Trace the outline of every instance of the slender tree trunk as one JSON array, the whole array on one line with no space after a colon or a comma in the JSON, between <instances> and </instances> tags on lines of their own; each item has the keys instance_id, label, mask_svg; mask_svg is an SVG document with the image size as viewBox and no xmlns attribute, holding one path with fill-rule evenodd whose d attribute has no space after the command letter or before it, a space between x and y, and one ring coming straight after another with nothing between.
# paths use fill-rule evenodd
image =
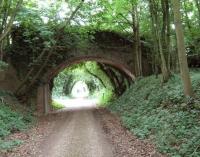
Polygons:
<instances>
[{"instance_id":1,"label":"slender tree trunk","mask_svg":"<svg viewBox=\"0 0 200 157\"><path fill-rule=\"evenodd\" d=\"M167 68L167 65L165 57L163 52L161 38L159 33L157 29L156 34L157 32L158 41L159 51L161 59L161 68L163 79L162 77L162 82L167 82L169 78L170 77L169 72Z\"/></svg>"},{"instance_id":2,"label":"slender tree trunk","mask_svg":"<svg viewBox=\"0 0 200 157\"><path fill-rule=\"evenodd\" d=\"M4 53L3 52L4 46L3 48L4 44L3 40L7 37L11 30L13 25L13 23L15 19L17 13L20 7L23 2L23 0L19 0L17 3L16 8L15 8L10 16L9 22L7 24L7 21L9 14L8 15L9 10L3 10L3 6L4 7L10 8L11 2L12 1L5 1L5 5L4 2L2 2L0 3L2 8L0 9L2 9L1 12L4 11L3 19L2 22L0 32L1 30L0 39L0 48L1 46L0 55L0 59L3 60Z\"/></svg>"},{"instance_id":3,"label":"slender tree trunk","mask_svg":"<svg viewBox=\"0 0 200 157\"><path fill-rule=\"evenodd\" d=\"M138 54L139 68L139 73L141 77L143 75L142 62L142 52L141 47L140 32L140 24L139 20L140 22L138 10L136 9L137 22L137 26L138 30L137 28L137 34L138 48Z\"/></svg>"},{"instance_id":4,"label":"slender tree trunk","mask_svg":"<svg viewBox=\"0 0 200 157\"><path fill-rule=\"evenodd\" d=\"M158 60L159 56L158 58L159 54L158 45L157 35L154 34L156 34L155 23L155 16L153 4L151 0L149 0L149 9L151 16L151 25L152 29L151 30L152 36L155 36L155 38L153 38L153 51L152 56L154 63L154 72L157 77L158 74L158 64L159 66Z\"/></svg>"},{"instance_id":5,"label":"slender tree trunk","mask_svg":"<svg viewBox=\"0 0 200 157\"><path fill-rule=\"evenodd\" d=\"M15 9L9 21L7 26L0 36L0 42L5 38L10 31L12 27L13 23L15 19L15 17L17 13L17 12L21 5L23 1L24 0L19 0Z\"/></svg>"},{"instance_id":6,"label":"slender tree trunk","mask_svg":"<svg viewBox=\"0 0 200 157\"><path fill-rule=\"evenodd\" d=\"M182 25L180 9L180 0L173 0L172 2L173 4L174 18L176 29L177 42L178 50L179 61L181 74L182 79L184 87L184 94L187 96L193 96L193 92L192 88L191 81L189 73L189 69L188 66L186 53L184 41L184 35Z\"/></svg>"},{"instance_id":7,"label":"slender tree trunk","mask_svg":"<svg viewBox=\"0 0 200 157\"><path fill-rule=\"evenodd\" d=\"M172 58L172 49L171 42L168 44L170 44L169 47L168 57L167 55L168 59L167 57L168 60L167 62L168 70L171 71L172 69L172 63L173 65Z\"/></svg>"},{"instance_id":8,"label":"slender tree trunk","mask_svg":"<svg viewBox=\"0 0 200 157\"><path fill-rule=\"evenodd\" d=\"M29 79L29 78L32 74L34 72L34 68L36 67L32 67L27 73L26 75L17 88L16 87L15 94L18 95L18 93L23 87ZM45 47L39 56L38 56L36 60L38 61L36 62L40 62L44 56L46 54L47 50Z\"/></svg>"},{"instance_id":9,"label":"slender tree trunk","mask_svg":"<svg viewBox=\"0 0 200 157\"><path fill-rule=\"evenodd\" d=\"M199 0L195 0L197 9L198 9L198 16L199 28L200 26L200 1Z\"/></svg>"},{"instance_id":10,"label":"slender tree trunk","mask_svg":"<svg viewBox=\"0 0 200 157\"><path fill-rule=\"evenodd\" d=\"M170 50L169 46L170 48L170 22L169 5L169 0L161 0L162 12L162 24L163 22L161 37L162 40L160 45L162 46L162 50L160 50L161 54L159 55L161 55L161 59L162 61L163 67L162 67L164 72L163 81L165 82L169 79L170 75L169 69L170 70L168 67L169 67L170 62L166 62L169 61Z\"/></svg>"},{"instance_id":11,"label":"slender tree trunk","mask_svg":"<svg viewBox=\"0 0 200 157\"><path fill-rule=\"evenodd\" d=\"M141 76L142 74L142 65L141 48L140 36L139 29L139 20L137 8L137 5L132 5L132 24L133 22L132 26L133 34L134 43L133 47L134 47L133 49L134 53L133 55L134 61L135 75L137 76Z\"/></svg>"},{"instance_id":12,"label":"slender tree trunk","mask_svg":"<svg viewBox=\"0 0 200 157\"><path fill-rule=\"evenodd\" d=\"M167 63L166 61L168 71L170 72L170 65L171 63L170 64L171 59L170 61L171 54L170 49L171 51L170 46L171 45L170 36L171 32L169 31L171 30L170 27L170 17L169 4L169 0L161 0L162 11L163 17L162 35L162 43L163 51L164 55L167 60Z\"/></svg>"},{"instance_id":13,"label":"slender tree trunk","mask_svg":"<svg viewBox=\"0 0 200 157\"><path fill-rule=\"evenodd\" d=\"M152 25L153 36L155 36L156 40L155 39L156 43L155 43L157 46L157 50L160 56L161 62L162 79L162 82L167 82L170 76L165 57L163 50L162 40L161 42L162 37L160 31L160 27L158 13L158 4L153 0L149 0L149 6L151 15Z\"/></svg>"}]
</instances>

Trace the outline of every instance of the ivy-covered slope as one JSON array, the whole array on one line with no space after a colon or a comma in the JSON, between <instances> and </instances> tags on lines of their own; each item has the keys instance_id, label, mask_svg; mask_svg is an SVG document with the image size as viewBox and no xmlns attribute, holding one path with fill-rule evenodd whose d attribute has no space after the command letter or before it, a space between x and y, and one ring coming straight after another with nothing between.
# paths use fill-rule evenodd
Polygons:
<instances>
[{"instance_id":1,"label":"ivy-covered slope","mask_svg":"<svg viewBox=\"0 0 200 157\"><path fill-rule=\"evenodd\" d=\"M110 104L109 109L113 112L117 113L121 116L123 124L134 134L141 138L149 138L155 143L157 147L160 152L168 154L169 156L184 157L182 156L199 157L200 155L200 72L191 72L192 79L192 83L195 91L196 99L184 98L183 91L180 78L178 75L174 75L169 81L168 83L161 85L160 81L155 76L151 76L140 80L135 83L131 87L121 98Z\"/></svg>"},{"instance_id":2,"label":"ivy-covered slope","mask_svg":"<svg viewBox=\"0 0 200 157\"><path fill-rule=\"evenodd\" d=\"M13 133L15 133L19 131L22 131L28 128L33 121L34 118L33 117L31 110L26 108L19 104L15 104L15 99L16 99L12 94L2 91L0 91L0 152L9 149L22 143L23 141L17 139L11 140L7 139L7 136Z\"/></svg>"}]
</instances>

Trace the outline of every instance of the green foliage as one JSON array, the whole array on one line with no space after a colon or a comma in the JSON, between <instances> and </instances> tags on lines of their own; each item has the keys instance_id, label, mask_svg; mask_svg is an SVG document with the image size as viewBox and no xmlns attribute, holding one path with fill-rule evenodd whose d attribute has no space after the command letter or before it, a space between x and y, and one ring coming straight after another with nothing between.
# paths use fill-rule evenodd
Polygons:
<instances>
[{"instance_id":1,"label":"green foliage","mask_svg":"<svg viewBox=\"0 0 200 157\"><path fill-rule=\"evenodd\" d=\"M0 71L6 70L8 68L8 64L5 62L0 60Z\"/></svg>"},{"instance_id":2,"label":"green foliage","mask_svg":"<svg viewBox=\"0 0 200 157\"><path fill-rule=\"evenodd\" d=\"M114 89L110 80L108 77L96 62L89 61L87 62L81 62L83 63L73 65L68 68L65 69L61 72L59 74L54 80L53 96L55 97L66 96L70 96L71 92L73 86L76 82L81 81L85 82L88 86L90 93L90 97L94 97L99 99L99 104L102 105L106 105L110 100L114 98L114 92L113 94Z\"/></svg>"},{"instance_id":3,"label":"green foliage","mask_svg":"<svg viewBox=\"0 0 200 157\"><path fill-rule=\"evenodd\" d=\"M19 76L23 79L26 74L28 73L27 79L24 84L29 84L31 81L36 84L39 79L51 68L53 68L65 60L69 59L71 54L69 52L81 51L83 54L87 54L88 50L92 44L96 44L94 38L93 33L94 31L108 30L117 32L129 36L129 40L133 42L133 7L137 5L138 11L139 29L139 33L142 37L142 46L148 42L152 49L157 46L153 44L152 30L151 26L152 26L149 10L149 5L148 1L136 0L128 0L126 1L122 0L108 1L104 0L100 1L84 1L83 5L78 10L68 24L68 21L76 7L80 4L81 0L59 1L53 1L45 0L41 1L31 0L25 0L22 7L17 14L13 29L8 39L10 43L6 50L9 55L12 64L17 67ZM186 19L186 15L184 13L184 22L188 54L195 54L199 53L199 44L198 15L198 11L194 1L186 1L186 7L183 8L185 12L192 16L190 20ZM160 61L157 61L155 52L149 51L148 49L144 55L147 59L149 63L155 64L159 67ZM170 44L172 53L176 51L176 43L174 31L171 31L170 37L172 42ZM157 9L159 16L159 20L162 21L161 19L162 10L160 0L158 0L159 5ZM189 31L186 24L192 22L191 28ZM172 13L170 13L171 24L173 22ZM8 5L6 9L10 10ZM41 55L45 50L45 54ZM27 72L31 69L31 73ZM169 11L172 11L171 6ZM164 55L167 56L168 52Z\"/></svg>"},{"instance_id":4,"label":"green foliage","mask_svg":"<svg viewBox=\"0 0 200 157\"><path fill-rule=\"evenodd\" d=\"M63 109L64 107L64 105L54 100L52 102L52 107L55 109Z\"/></svg>"},{"instance_id":5,"label":"green foliage","mask_svg":"<svg viewBox=\"0 0 200 157\"><path fill-rule=\"evenodd\" d=\"M0 118L1 116L0 125L0 137L4 137L8 135L13 132L22 130L26 129L26 124L23 120L23 116L19 113L13 111L12 112L10 108L3 104L0 104Z\"/></svg>"},{"instance_id":6,"label":"green foliage","mask_svg":"<svg viewBox=\"0 0 200 157\"><path fill-rule=\"evenodd\" d=\"M63 90L63 86L67 86L67 88L71 89L75 82L82 81L86 82L89 86L90 91L94 91L97 88L106 88L102 86L106 86L109 89L113 89L110 80L106 74L102 71L96 62L92 62L88 61L89 62L81 62L83 63L73 65L65 69L61 72L59 74L54 80L54 86L53 95L59 95L57 94L64 95L62 94ZM98 76L100 78L98 78L94 76Z\"/></svg>"},{"instance_id":7,"label":"green foliage","mask_svg":"<svg viewBox=\"0 0 200 157\"><path fill-rule=\"evenodd\" d=\"M117 100L108 107L111 111L119 113L122 118L124 125L129 129L136 135L141 138L148 138L152 139L155 143L160 152L165 153L171 156L191 156L196 157L200 156L200 118L200 108L199 110L200 102L200 85L200 72L192 72L192 81L196 97L194 98L184 98L183 92L183 88L180 82L181 81L178 75L173 75L169 82L165 84L161 85L159 81L155 76L151 76L140 80L135 83L131 87L121 98Z\"/></svg>"},{"instance_id":8,"label":"green foliage","mask_svg":"<svg viewBox=\"0 0 200 157\"><path fill-rule=\"evenodd\" d=\"M5 140L5 137L13 133L27 129L33 121L34 120L32 114L28 112L23 112L23 113L16 110L11 109L11 108L9 105L9 104L3 102L3 97L1 97L0 108L0 149L9 149L22 143L22 141L16 139L14 140ZM5 93L4 94L5 96Z\"/></svg>"},{"instance_id":9,"label":"green foliage","mask_svg":"<svg viewBox=\"0 0 200 157\"><path fill-rule=\"evenodd\" d=\"M115 96L113 91L111 90L105 89L103 90L102 90L98 92L94 93L95 96L99 98L98 101L99 106L104 107L106 107L109 103L115 99Z\"/></svg>"},{"instance_id":10,"label":"green foliage","mask_svg":"<svg viewBox=\"0 0 200 157\"><path fill-rule=\"evenodd\" d=\"M0 150L9 150L13 148L14 147L15 147L20 145L24 142L20 140L15 140L5 141L0 139Z\"/></svg>"}]
</instances>

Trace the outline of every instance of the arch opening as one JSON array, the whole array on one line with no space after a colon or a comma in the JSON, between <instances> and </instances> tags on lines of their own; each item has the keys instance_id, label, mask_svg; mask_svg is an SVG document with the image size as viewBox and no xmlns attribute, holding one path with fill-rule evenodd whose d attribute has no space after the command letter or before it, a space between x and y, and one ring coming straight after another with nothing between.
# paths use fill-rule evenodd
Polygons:
<instances>
[{"instance_id":1,"label":"arch opening","mask_svg":"<svg viewBox=\"0 0 200 157\"><path fill-rule=\"evenodd\" d=\"M116 69L122 73L128 78L131 80L135 80L135 77L132 71L126 63L122 63L118 60L113 58L107 58L99 56L81 56L79 57L73 57L63 62L54 68L50 70L47 74L45 81L48 82L49 82L60 72L66 68L71 66L75 64L78 64L82 62L93 61L103 64L108 65Z\"/></svg>"},{"instance_id":2,"label":"arch opening","mask_svg":"<svg viewBox=\"0 0 200 157\"><path fill-rule=\"evenodd\" d=\"M72 88L71 92L71 96L74 98L87 98L88 97L90 93L88 85L87 86L86 82L82 81L79 81L75 83Z\"/></svg>"},{"instance_id":3,"label":"arch opening","mask_svg":"<svg viewBox=\"0 0 200 157\"><path fill-rule=\"evenodd\" d=\"M72 62L63 63L51 72L49 76L51 76L49 80L50 90L52 101L50 108L59 109L72 107L70 108L81 107L77 104L81 104L86 107L92 107L102 106L106 105L108 102L122 94L134 79L134 75L124 66L122 66L118 63L108 60L102 60L102 58L98 58L98 62L92 58L82 59L75 60ZM61 82L57 81L62 77L63 77ZM64 77L63 73L67 73ZM60 82L60 87L57 86ZM111 62L113 64L107 64ZM83 68L81 73L81 68ZM98 68L98 70L94 68ZM118 89L121 88L121 90Z\"/></svg>"}]
</instances>

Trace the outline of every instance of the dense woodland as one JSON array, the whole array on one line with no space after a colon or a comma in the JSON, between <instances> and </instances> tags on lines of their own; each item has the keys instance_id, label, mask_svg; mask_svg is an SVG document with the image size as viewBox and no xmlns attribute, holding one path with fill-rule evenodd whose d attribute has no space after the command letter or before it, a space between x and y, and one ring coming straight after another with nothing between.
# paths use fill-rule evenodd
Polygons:
<instances>
[{"instance_id":1,"label":"dense woodland","mask_svg":"<svg viewBox=\"0 0 200 157\"><path fill-rule=\"evenodd\" d=\"M16 71L17 75L20 82L12 95L17 97L23 103L27 102L30 97L36 97L36 91L38 86L43 83L43 78L49 69L56 67L70 57L69 52L75 49L82 50L85 54L92 44L96 44L98 37L96 34L102 34L106 32L112 36L116 35L128 43L132 56L133 63L131 69L135 77L131 86L127 79L121 79L123 83L119 83L117 88L113 82L112 77L116 74L115 79L122 76L119 72L113 73L106 73L106 66L93 62L77 64L63 71L53 80L51 80L51 89L55 90L53 94L69 94L69 91L77 80L84 75L85 80L92 89L95 83L98 88L103 88L109 86L109 90L108 97L117 96L114 101L108 102L108 109L121 117L124 126L140 138L148 138L153 141L157 148L161 153L176 157L200 157L200 136L199 132L200 128L199 112L200 106L200 74L199 70L200 66L200 0L0 0L0 76L2 71L6 71L11 64ZM26 116L13 112L4 104L0 110L0 148L9 148L15 145L19 145L20 141L9 142L5 144L4 138L13 132L13 119L17 119L14 130L24 130L32 120L33 114ZM148 63L151 69L148 78L144 73L143 65ZM122 92L120 90L125 83ZM141 51L144 46L145 51ZM147 59L144 61L143 56ZM31 108L30 104L26 105Z\"/></svg>"}]
</instances>

